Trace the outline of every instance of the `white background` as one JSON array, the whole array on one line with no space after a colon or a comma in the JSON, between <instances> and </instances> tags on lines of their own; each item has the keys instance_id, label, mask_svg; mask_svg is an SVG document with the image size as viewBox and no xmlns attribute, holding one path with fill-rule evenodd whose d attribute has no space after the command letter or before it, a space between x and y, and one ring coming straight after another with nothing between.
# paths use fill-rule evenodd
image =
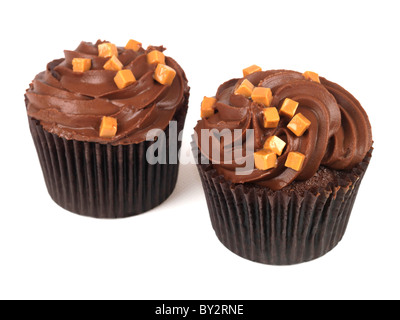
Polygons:
<instances>
[{"instance_id":1,"label":"white background","mask_svg":"<svg viewBox=\"0 0 400 320\"><path fill-rule=\"evenodd\" d=\"M0 23L1 109L0 132L0 298L79 299L367 299L400 298L400 249L399 168L400 66L398 1L183 1L7 1L2 4ZM289 267L274 267L250 262L231 253L218 241L211 226L202 187L194 165L182 165L177 187L171 197L159 207L143 215L123 220L107 221L82 217L68 212L57 206L49 197L28 127L23 93L35 75L45 69L46 63L62 56L64 49L75 49L81 40L96 42L100 37L122 46L131 38L142 41L145 46L162 44L168 48L166 54L175 58L185 70L192 88L183 151L188 153L190 137L199 115L200 103L204 95L214 95L219 84L234 77L240 77L243 68L256 63L266 69L283 68L301 71L312 70L346 88L358 98L368 113L372 124L375 150L371 164L360 190L345 237L336 249L316 261Z\"/></svg>"}]
</instances>

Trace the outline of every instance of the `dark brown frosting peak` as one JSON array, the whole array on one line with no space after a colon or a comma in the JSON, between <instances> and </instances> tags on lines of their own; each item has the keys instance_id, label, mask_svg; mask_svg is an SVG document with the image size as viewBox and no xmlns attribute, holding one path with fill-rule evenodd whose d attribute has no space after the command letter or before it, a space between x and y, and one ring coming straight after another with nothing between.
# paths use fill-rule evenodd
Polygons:
<instances>
[{"instance_id":1,"label":"dark brown frosting peak","mask_svg":"<svg viewBox=\"0 0 400 320\"><path fill-rule=\"evenodd\" d=\"M311 178L321 165L338 170L345 170L350 169L363 160L372 145L372 134L368 117L358 101L348 92L340 86L321 77L321 84L307 80L301 73L284 70L271 70L273 71L256 72L245 77L255 86L271 88L273 95L271 107L275 107L279 110L284 100L288 98L299 102L298 113L301 113L312 122L310 127L302 137L295 136L287 127L289 120L282 117L278 127L271 129L264 128L262 111L264 107L243 96L234 94L235 87L244 79L233 79L221 85L216 94L215 114L209 118L200 120L195 128L198 138L198 144L202 154L211 160L218 173L234 183L244 183L249 182L268 187L274 190L280 190L295 180L306 180ZM278 167L265 171L256 169L244 175L238 173L236 169L245 166L244 162L252 158L253 154L245 154L246 147L256 151L262 149L266 139L275 134L287 143L284 153L278 159ZM236 139L233 134L235 129L241 129L243 133L240 141L230 145L215 143L218 137L214 135L210 136L207 150L202 149L201 133L202 129L210 130L215 129L219 131L227 129L232 132L232 140ZM305 155L305 160L301 171L296 171L285 166L285 162L290 151L296 151ZM231 163L223 161L225 153L234 153L235 149L241 147L242 158ZM245 138L247 129L254 129L254 146L248 146ZM213 162L213 155L219 153L220 163ZM217 146L220 150L211 150Z\"/></svg>"},{"instance_id":2,"label":"dark brown frosting peak","mask_svg":"<svg viewBox=\"0 0 400 320\"><path fill-rule=\"evenodd\" d=\"M142 48L137 52L118 47L118 58L126 69L131 69L137 81L133 84L121 90L117 88L114 79L116 72L102 68L109 58L98 57L98 46L104 42L98 40L96 44L82 42L75 51L64 51L65 58L52 61L47 66L46 70L36 76L26 94L28 115L40 121L41 125L48 131L66 139L117 144L139 143L145 141L147 132L152 129L165 129L184 100L184 96L189 90L185 74L177 62L166 56L166 64L176 70L176 76L171 86L165 86L160 84L153 79L153 75L156 65L147 63L146 53L156 49L164 52L164 47L149 46L146 51ZM103 116L116 117L118 124L118 130L116 136L112 139L99 137L99 127ZM93 62L90 70L82 73L72 72L72 58L89 58Z\"/></svg>"}]
</instances>

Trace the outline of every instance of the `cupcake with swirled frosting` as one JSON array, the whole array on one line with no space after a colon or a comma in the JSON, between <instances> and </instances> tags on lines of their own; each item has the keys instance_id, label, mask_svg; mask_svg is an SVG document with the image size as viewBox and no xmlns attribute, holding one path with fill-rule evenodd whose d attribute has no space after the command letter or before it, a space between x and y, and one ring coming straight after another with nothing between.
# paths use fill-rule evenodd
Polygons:
<instances>
[{"instance_id":1,"label":"cupcake with swirled frosting","mask_svg":"<svg viewBox=\"0 0 400 320\"><path fill-rule=\"evenodd\" d=\"M262 71L259 67L253 66L243 70L244 78L228 80L219 87L215 97L205 98L202 104L202 117L195 129L194 153L199 162L197 166L203 185L213 227L220 241L233 252L249 260L276 265L296 264L318 258L334 248L343 237L361 181L368 166L372 151L372 134L368 116L358 101L345 89L313 72L302 73L285 70Z\"/></svg>"},{"instance_id":2,"label":"cupcake with swirled frosting","mask_svg":"<svg viewBox=\"0 0 400 320\"><path fill-rule=\"evenodd\" d=\"M181 147L177 135L183 128L188 105L189 89L184 71L175 60L164 55L164 47L150 46L145 50L140 43L131 39L125 47L119 47L109 42L99 40L95 43L83 42L73 51L66 50L64 58L50 62L45 70L36 76L26 93L25 98L30 128L42 168L47 188L54 201L67 210L92 217L109 218L127 217L147 211L164 201L172 192L176 183L179 163L170 160L169 150L172 143L176 151ZM159 144L156 153L164 154L164 161L148 161L149 150L158 140Z\"/></svg>"}]
</instances>

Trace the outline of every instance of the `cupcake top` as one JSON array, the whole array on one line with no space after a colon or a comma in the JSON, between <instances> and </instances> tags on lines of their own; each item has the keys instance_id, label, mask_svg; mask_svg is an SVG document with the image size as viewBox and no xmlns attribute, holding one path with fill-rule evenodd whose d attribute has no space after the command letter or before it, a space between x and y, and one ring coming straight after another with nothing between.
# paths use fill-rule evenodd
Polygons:
<instances>
[{"instance_id":1,"label":"cupcake top","mask_svg":"<svg viewBox=\"0 0 400 320\"><path fill-rule=\"evenodd\" d=\"M173 118L175 113L182 105L189 90L185 73L175 60L162 54L166 48L150 46L145 50L139 42L130 40L125 47L118 47L111 43L99 40L94 44L82 41L75 51L64 50L65 57L49 63L45 71L36 76L26 93L27 111L29 116L39 121L45 130L67 139L92 142L109 143L113 145L137 143L145 141L147 132L152 129L165 129Z\"/></svg>"},{"instance_id":2,"label":"cupcake top","mask_svg":"<svg viewBox=\"0 0 400 320\"><path fill-rule=\"evenodd\" d=\"M356 99L342 87L319 76L313 72L300 73L295 71L281 70L261 71L260 67L252 66L243 70L244 78L229 80L220 86L215 97L204 98L201 109L202 117L195 128L197 143L203 155L210 160L217 172L234 183L253 183L276 190L280 190L295 181L307 180L313 177L321 166L337 170L349 170L362 161L372 146L372 137L371 128L367 114ZM246 161L255 165L249 170L240 172L239 168L244 168ZM203 128L211 133L202 137Z\"/></svg>"}]
</instances>

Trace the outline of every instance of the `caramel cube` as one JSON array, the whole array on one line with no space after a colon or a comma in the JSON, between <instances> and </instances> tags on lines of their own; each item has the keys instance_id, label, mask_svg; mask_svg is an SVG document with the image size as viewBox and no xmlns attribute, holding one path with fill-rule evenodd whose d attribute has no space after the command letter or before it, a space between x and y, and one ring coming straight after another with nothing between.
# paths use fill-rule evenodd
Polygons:
<instances>
[{"instance_id":1,"label":"caramel cube","mask_svg":"<svg viewBox=\"0 0 400 320\"><path fill-rule=\"evenodd\" d=\"M109 58L113 56L119 57L118 56L118 52L117 48L114 44L110 43L104 43L98 45L98 53L99 57L102 57Z\"/></svg>"},{"instance_id":2,"label":"caramel cube","mask_svg":"<svg viewBox=\"0 0 400 320\"><path fill-rule=\"evenodd\" d=\"M272 136L268 138L267 139L264 144L264 149L275 153L276 155L280 156L282 153L286 145L286 142L276 136Z\"/></svg>"},{"instance_id":3,"label":"caramel cube","mask_svg":"<svg viewBox=\"0 0 400 320\"><path fill-rule=\"evenodd\" d=\"M165 55L161 52L157 50L153 50L147 54L147 62L150 64L165 64Z\"/></svg>"},{"instance_id":4,"label":"caramel cube","mask_svg":"<svg viewBox=\"0 0 400 320\"><path fill-rule=\"evenodd\" d=\"M136 81L136 79L133 74L131 70L127 69L123 70L120 70L114 78L114 80L116 84L119 89L123 89Z\"/></svg>"},{"instance_id":5,"label":"caramel cube","mask_svg":"<svg viewBox=\"0 0 400 320\"><path fill-rule=\"evenodd\" d=\"M296 171L300 171L303 165L305 159L305 155L299 152L289 152L287 159L285 163L285 166L292 169Z\"/></svg>"},{"instance_id":6,"label":"caramel cube","mask_svg":"<svg viewBox=\"0 0 400 320\"><path fill-rule=\"evenodd\" d=\"M127 44L126 43L125 49L130 50L132 50L136 52L139 51L142 46L142 43L139 42L132 39L130 39Z\"/></svg>"},{"instance_id":7,"label":"caramel cube","mask_svg":"<svg viewBox=\"0 0 400 320\"><path fill-rule=\"evenodd\" d=\"M100 124L100 129L99 133L100 137L107 138L112 138L116 135L117 129L117 119L110 117L104 116L102 119L101 126Z\"/></svg>"},{"instance_id":8,"label":"caramel cube","mask_svg":"<svg viewBox=\"0 0 400 320\"><path fill-rule=\"evenodd\" d=\"M217 100L214 98L204 97L204 98L201 104L201 118L207 118L213 115L214 113L214 107L216 103Z\"/></svg>"},{"instance_id":9,"label":"caramel cube","mask_svg":"<svg viewBox=\"0 0 400 320\"><path fill-rule=\"evenodd\" d=\"M172 84L174 79L176 75L176 71L172 68L164 64L159 63L157 66L153 76L155 80L159 82L161 84L169 86Z\"/></svg>"},{"instance_id":10,"label":"caramel cube","mask_svg":"<svg viewBox=\"0 0 400 320\"><path fill-rule=\"evenodd\" d=\"M253 73L257 72L262 71L262 68L256 65L253 65L244 69L243 70L243 76L245 77Z\"/></svg>"},{"instance_id":11,"label":"caramel cube","mask_svg":"<svg viewBox=\"0 0 400 320\"><path fill-rule=\"evenodd\" d=\"M319 75L316 73L311 71L307 71L303 73L303 75L307 80L311 80L315 82L320 83Z\"/></svg>"},{"instance_id":12,"label":"caramel cube","mask_svg":"<svg viewBox=\"0 0 400 320\"><path fill-rule=\"evenodd\" d=\"M251 95L252 100L257 103L263 104L264 106L268 107L271 105L272 99L272 92L270 88L256 87L253 91Z\"/></svg>"},{"instance_id":13,"label":"caramel cube","mask_svg":"<svg viewBox=\"0 0 400 320\"><path fill-rule=\"evenodd\" d=\"M254 153L254 157L255 167L260 170L266 170L277 167L277 156L275 153L263 149Z\"/></svg>"},{"instance_id":14,"label":"caramel cube","mask_svg":"<svg viewBox=\"0 0 400 320\"><path fill-rule=\"evenodd\" d=\"M242 83L238 86L234 93L236 94L234 95L242 95L248 98L251 97L254 87L254 85L249 81L250 80L244 79Z\"/></svg>"},{"instance_id":15,"label":"caramel cube","mask_svg":"<svg viewBox=\"0 0 400 320\"><path fill-rule=\"evenodd\" d=\"M83 72L87 71L91 69L91 59L79 58L73 58L72 63L73 68L73 72Z\"/></svg>"},{"instance_id":16,"label":"caramel cube","mask_svg":"<svg viewBox=\"0 0 400 320\"><path fill-rule=\"evenodd\" d=\"M283 103L280 109L279 114L292 118L295 114L297 110L299 103L295 101L288 98L286 98Z\"/></svg>"},{"instance_id":17,"label":"caramel cube","mask_svg":"<svg viewBox=\"0 0 400 320\"><path fill-rule=\"evenodd\" d=\"M267 108L263 109L264 121L264 127L267 128L275 128L278 126L280 119L280 117L277 109L273 107L269 108Z\"/></svg>"},{"instance_id":18,"label":"caramel cube","mask_svg":"<svg viewBox=\"0 0 400 320\"><path fill-rule=\"evenodd\" d=\"M104 65L103 67L105 70L118 71L122 70L123 66L123 65L120 61L116 56L112 56Z\"/></svg>"},{"instance_id":19,"label":"caramel cube","mask_svg":"<svg viewBox=\"0 0 400 320\"><path fill-rule=\"evenodd\" d=\"M311 123L305 116L300 113L295 115L287 126L295 135L299 137L303 135L306 130L310 127Z\"/></svg>"}]
</instances>

